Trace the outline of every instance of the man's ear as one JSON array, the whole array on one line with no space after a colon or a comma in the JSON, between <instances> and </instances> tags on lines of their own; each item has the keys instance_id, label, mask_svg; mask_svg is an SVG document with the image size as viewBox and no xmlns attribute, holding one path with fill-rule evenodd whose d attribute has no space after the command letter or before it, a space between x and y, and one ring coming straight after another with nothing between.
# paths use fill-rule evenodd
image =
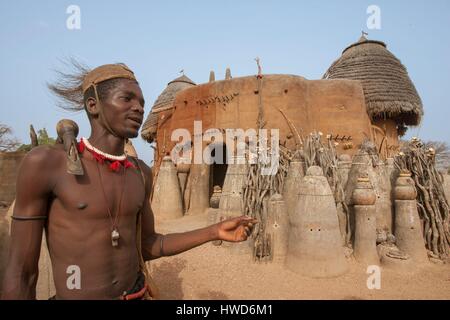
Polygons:
<instances>
[{"instance_id":1,"label":"man's ear","mask_svg":"<svg viewBox=\"0 0 450 320\"><path fill-rule=\"evenodd\" d=\"M99 106L96 99L92 97L89 97L86 101L86 109L89 115L94 117L98 115L99 113Z\"/></svg>"}]
</instances>

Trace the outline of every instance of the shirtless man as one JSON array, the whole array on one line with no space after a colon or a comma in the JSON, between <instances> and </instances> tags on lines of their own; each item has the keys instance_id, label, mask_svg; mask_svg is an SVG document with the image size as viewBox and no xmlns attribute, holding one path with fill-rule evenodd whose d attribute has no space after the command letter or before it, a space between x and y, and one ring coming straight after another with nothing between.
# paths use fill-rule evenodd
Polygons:
<instances>
[{"instance_id":1,"label":"shirtless man","mask_svg":"<svg viewBox=\"0 0 450 320\"><path fill-rule=\"evenodd\" d=\"M141 89L132 72L124 64L103 65L91 71L82 69L79 75L71 78L71 82L50 86L53 91L70 103L72 109L86 109L91 127L91 136L78 145L84 172L81 176L67 174L66 155L62 145L36 147L23 160L18 176L16 201L11 229L11 244L8 263L3 286L2 299L35 299L42 234L45 230L52 265L57 299L127 299L131 297L143 298L148 287L142 279L142 262L137 247L137 217L141 213L142 255L144 261L177 254L213 240L237 242L246 240L255 221L245 216L228 220L205 228L183 233L162 235L155 232L153 215L149 203L152 184L150 170L142 161L134 162L129 158L123 159L125 139L137 137L144 113L144 100ZM79 287L74 288L67 285L69 266L79 267L81 281Z\"/></svg>"}]
</instances>

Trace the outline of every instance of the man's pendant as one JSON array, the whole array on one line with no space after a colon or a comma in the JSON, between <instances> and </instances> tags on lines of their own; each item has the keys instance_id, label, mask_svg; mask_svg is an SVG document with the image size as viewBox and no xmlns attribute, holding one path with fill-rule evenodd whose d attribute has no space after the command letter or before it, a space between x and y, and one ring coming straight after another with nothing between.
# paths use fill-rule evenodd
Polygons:
<instances>
[{"instance_id":1,"label":"man's pendant","mask_svg":"<svg viewBox=\"0 0 450 320\"><path fill-rule=\"evenodd\" d=\"M113 229L113 231L111 233L112 246L115 247L117 247L119 243L120 234L119 233L117 230L118 229Z\"/></svg>"}]
</instances>

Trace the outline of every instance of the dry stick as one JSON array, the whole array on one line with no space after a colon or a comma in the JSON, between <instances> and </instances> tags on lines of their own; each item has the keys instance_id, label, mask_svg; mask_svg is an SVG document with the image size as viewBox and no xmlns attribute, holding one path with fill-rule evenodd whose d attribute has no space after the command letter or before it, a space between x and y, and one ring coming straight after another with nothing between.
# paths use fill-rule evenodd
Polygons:
<instances>
[{"instance_id":1,"label":"dry stick","mask_svg":"<svg viewBox=\"0 0 450 320\"><path fill-rule=\"evenodd\" d=\"M294 136L296 144L297 150L302 143L302 139L301 136L298 131L294 124L292 122L281 109L277 107L278 111L282 114L288 124L289 127Z\"/></svg>"},{"instance_id":2,"label":"dry stick","mask_svg":"<svg viewBox=\"0 0 450 320\"><path fill-rule=\"evenodd\" d=\"M431 190L432 188L431 181L429 181L430 186L429 187L430 196L431 200L431 206L436 214L436 223L438 231L438 245L440 249L439 251L442 252L446 253L447 251L446 242L443 240L446 240L444 234L445 234L444 229L442 225L442 221L440 215L440 213L433 198L433 194Z\"/></svg>"},{"instance_id":3,"label":"dry stick","mask_svg":"<svg viewBox=\"0 0 450 320\"><path fill-rule=\"evenodd\" d=\"M267 224L266 218L263 213L264 207L263 201L264 197L267 192L266 187L264 183L265 182L261 175L261 168L259 159L261 148L259 141L259 130L258 131L257 144L258 160L254 168L256 169L255 200L256 200L255 207L255 214L258 215L260 221L258 231L256 235L255 244L255 252L261 245L261 258L264 257L265 251L266 222ZM264 111L262 101L262 76L259 72L257 77L258 89L258 112L257 125L258 129L262 128L264 124ZM257 60L259 70L260 70L259 60Z\"/></svg>"},{"instance_id":4,"label":"dry stick","mask_svg":"<svg viewBox=\"0 0 450 320\"><path fill-rule=\"evenodd\" d=\"M415 176L416 184L422 192L422 194L424 198L424 203L427 210L427 212L430 216L431 225L432 231L432 238L430 244L429 242L430 249L434 254L439 255L439 252L437 246L437 235L438 231L436 227L435 213L434 212L430 204L430 201L428 193L424 186L421 185L419 181L417 176Z\"/></svg>"},{"instance_id":5,"label":"dry stick","mask_svg":"<svg viewBox=\"0 0 450 320\"><path fill-rule=\"evenodd\" d=\"M186 187L185 192L187 191L188 193L186 198L187 200L185 201L187 201L185 209L185 213L188 212L188 211L190 207L190 202L192 187L192 181L191 170L190 170L187 176L188 182ZM183 200L184 202L184 199Z\"/></svg>"},{"instance_id":6,"label":"dry stick","mask_svg":"<svg viewBox=\"0 0 450 320\"><path fill-rule=\"evenodd\" d=\"M435 168L432 172L432 178L434 187L435 186L437 186L437 195L438 197L437 202L442 206L443 210L443 215L444 225L448 225L449 216L450 208L447 200L445 196L445 192L443 186L443 176L436 172ZM436 178L436 174L438 174L440 179ZM447 227L447 231L448 233L448 229Z\"/></svg>"},{"instance_id":7,"label":"dry stick","mask_svg":"<svg viewBox=\"0 0 450 320\"><path fill-rule=\"evenodd\" d=\"M438 174L434 166L431 166L429 171L430 175L429 185L430 193L432 200L432 206L436 213L437 211L437 225L439 232L439 244L441 251L444 255L448 255L449 251L450 242L448 236L448 218L449 208L448 203L444 195L445 194L443 189L442 182L437 177Z\"/></svg>"},{"instance_id":8,"label":"dry stick","mask_svg":"<svg viewBox=\"0 0 450 320\"><path fill-rule=\"evenodd\" d=\"M405 148L405 155L400 157L396 157L395 165L401 169L408 169L412 174L419 190L417 199L422 219L425 219L424 228L424 236L427 246L433 253L443 257L448 255L450 243L449 224L449 205L447 200L444 195L444 190L442 184L442 180L434 165L434 158L428 154L422 146L418 143L414 141Z\"/></svg>"},{"instance_id":9,"label":"dry stick","mask_svg":"<svg viewBox=\"0 0 450 320\"><path fill-rule=\"evenodd\" d=\"M430 224L430 219L427 214L426 210L423 205L419 202L417 202L417 205L420 210L421 214L422 217L426 220L424 224L423 233L425 235L424 240L428 248L430 247L429 245L431 242L431 236L432 232Z\"/></svg>"},{"instance_id":10,"label":"dry stick","mask_svg":"<svg viewBox=\"0 0 450 320\"><path fill-rule=\"evenodd\" d=\"M346 225L344 237L346 244L349 244L351 239L349 212L348 206L345 203L345 193L343 184L338 173L338 162L337 153L334 145L330 138L325 146L321 141L321 135L316 133L312 133L304 140L304 159L307 167L314 165L318 165L322 168L324 175L327 179L334 195L336 206L340 203L345 215L345 225Z\"/></svg>"},{"instance_id":11,"label":"dry stick","mask_svg":"<svg viewBox=\"0 0 450 320\"><path fill-rule=\"evenodd\" d=\"M281 181L287 169L283 169L283 164L279 164L280 168L276 175L262 176L260 172L261 167L259 162L255 165L251 166L248 176L249 181L245 189L244 194L246 198L245 210L251 210L259 221L266 222L267 218L265 213L266 209L264 200L268 194L272 194L276 192L281 193L283 185ZM258 229L255 235L255 246L253 255L254 259L261 259L267 256L271 259L271 246L273 245L273 241L267 233L266 235L266 226ZM286 161L282 155L278 161L282 163ZM251 195L248 198L247 195Z\"/></svg>"}]
</instances>

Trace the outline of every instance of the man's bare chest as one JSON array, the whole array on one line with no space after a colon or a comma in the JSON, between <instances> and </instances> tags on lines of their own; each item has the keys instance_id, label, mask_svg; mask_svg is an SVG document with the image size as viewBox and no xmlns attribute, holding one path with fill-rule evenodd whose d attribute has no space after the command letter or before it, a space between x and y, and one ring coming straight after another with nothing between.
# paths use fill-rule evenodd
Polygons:
<instances>
[{"instance_id":1,"label":"man's bare chest","mask_svg":"<svg viewBox=\"0 0 450 320\"><path fill-rule=\"evenodd\" d=\"M144 204L145 191L144 182L140 172L137 169L129 168L124 171L118 172L110 171L107 166L98 166L91 161L84 161L84 176L77 176L66 173L62 173L59 178L54 189L54 195L53 204L70 213L77 213L90 219L104 219L106 215L113 219L117 216L125 217L128 216L133 216L141 209Z\"/></svg>"}]
</instances>

